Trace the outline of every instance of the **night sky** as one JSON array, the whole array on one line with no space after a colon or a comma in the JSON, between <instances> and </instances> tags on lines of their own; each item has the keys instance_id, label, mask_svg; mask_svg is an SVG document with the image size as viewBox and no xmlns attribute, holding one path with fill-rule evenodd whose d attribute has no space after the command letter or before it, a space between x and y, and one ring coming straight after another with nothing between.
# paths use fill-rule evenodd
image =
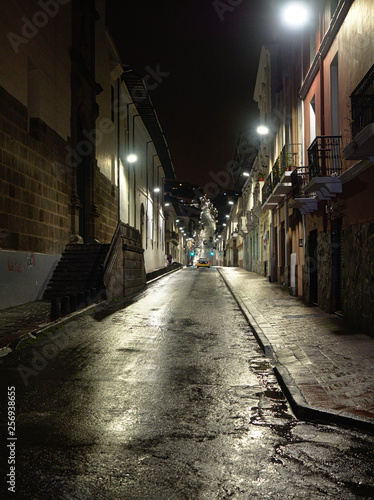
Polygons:
<instances>
[{"instance_id":1,"label":"night sky","mask_svg":"<svg viewBox=\"0 0 374 500\"><path fill-rule=\"evenodd\" d=\"M274 10L274 0L226 0L222 1L188 0L142 0L118 2L107 0L107 24L122 58L123 64L128 64L150 84L150 96L154 105L167 141L178 180L191 182L203 186L211 179L209 172L222 172L233 156L236 137L239 131L250 127L258 117L257 104L252 100L261 47L269 38L269 20ZM158 76L156 80L151 74L158 71Z\"/></svg>"}]
</instances>

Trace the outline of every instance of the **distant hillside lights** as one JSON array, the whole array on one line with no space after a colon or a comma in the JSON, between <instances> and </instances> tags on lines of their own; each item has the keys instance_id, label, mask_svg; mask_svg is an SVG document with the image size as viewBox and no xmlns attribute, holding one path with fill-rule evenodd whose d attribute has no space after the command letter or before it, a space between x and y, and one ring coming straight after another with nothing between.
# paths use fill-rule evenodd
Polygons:
<instances>
[{"instance_id":1,"label":"distant hillside lights","mask_svg":"<svg viewBox=\"0 0 374 500\"><path fill-rule=\"evenodd\" d=\"M19 46L22 44L26 44L38 34L39 30L47 25L50 19L56 16L60 9L60 5L67 5L71 0L39 0L37 3L43 10L35 12L31 20L24 16L20 19L23 23L21 30L22 36L18 34L10 32L8 33L7 37L12 47L16 54L20 53Z\"/></svg>"}]
</instances>

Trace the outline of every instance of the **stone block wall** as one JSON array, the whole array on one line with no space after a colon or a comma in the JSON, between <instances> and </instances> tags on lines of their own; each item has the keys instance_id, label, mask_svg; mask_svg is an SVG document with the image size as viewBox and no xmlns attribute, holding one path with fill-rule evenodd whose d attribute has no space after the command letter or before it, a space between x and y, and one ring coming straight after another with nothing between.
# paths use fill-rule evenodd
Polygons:
<instances>
[{"instance_id":1,"label":"stone block wall","mask_svg":"<svg viewBox=\"0 0 374 500\"><path fill-rule=\"evenodd\" d=\"M113 185L109 179L101 173L99 169L96 170L95 189L95 200L100 216L97 222L99 226L98 231L98 238L101 243L110 243L117 226L118 218L118 187Z\"/></svg>"},{"instance_id":2,"label":"stone block wall","mask_svg":"<svg viewBox=\"0 0 374 500\"><path fill-rule=\"evenodd\" d=\"M28 121L27 109L0 86L0 235L1 239L0 247L4 249L36 252L50 254L60 254L69 239L69 216L68 211L72 181L72 172L64 168L67 143L45 124L39 120Z\"/></svg>"},{"instance_id":3,"label":"stone block wall","mask_svg":"<svg viewBox=\"0 0 374 500\"><path fill-rule=\"evenodd\" d=\"M104 280L108 299L112 299L126 297L131 297L141 290L146 285L146 277L144 261L144 250L141 245L140 234L138 230L121 222L117 228L112 241L105 265Z\"/></svg>"},{"instance_id":4,"label":"stone block wall","mask_svg":"<svg viewBox=\"0 0 374 500\"><path fill-rule=\"evenodd\" d=\"M342 246L341 250L342 254L341 278L342 282L342 310L344 318L356 331L358 329L374 338L374 222L367 223L347 226L343 229ZM318 288L318 306L330 314L334 312L331 241L331 231L318 233L317 246ZM303 268L303 299L305 303L310 304L310 266L314 265L313 259L306 258ZM309 251L309 242L307 238L306 245L306 256Z\"/></svg>"},{"instance_id":5,"label":"stone block wall","mask_svg":"<svg viewBox=\"0 0 374 500\"><path fill-rule=\"evenodd\" d=\"M132 227L128 226L123 238L123 271L124 277L123 281L124 285L124 296L127 297L131 296L138 292L145 286L146 280L146 275L144 261L144 250L142 247L140 235L139 231Z\"/></svg>"},{"instance_id":6,"label":"stone block wall","mask_svg":"<svg viewBox=\"0 0 374 500\"><path fill-rule=\"evenodd\" d=\"M334 312L331 310L332 276L331 244L331 232L322 232L318 234L317 243L317 255L318 277L318 304L320 308L329 313ZM312 266L315 263L311 262Z\"/></svg>"},{"instance_id":7,"label":"stone block wall","mask_svg":"<svg viewBox=\"0 0 374 500\"><path fill-rule=\"evenodd\" d=\"M343 229L343 260L344 264L343 271L343 310L345 319L351 324L359 328L364 332L374 337L374 222L349 226Z\"/></svg>"}]
</instances>

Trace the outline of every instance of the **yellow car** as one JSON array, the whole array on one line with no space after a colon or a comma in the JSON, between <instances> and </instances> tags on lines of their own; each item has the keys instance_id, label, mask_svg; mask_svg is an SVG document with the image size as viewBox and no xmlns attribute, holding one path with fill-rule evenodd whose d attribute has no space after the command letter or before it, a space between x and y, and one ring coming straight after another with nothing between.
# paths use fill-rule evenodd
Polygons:
<instances>
[{"instance_id":1,"label":"yellow car","mask_svg":"<svg viewBox=\"0 0 374 500\"><path fill-rule=\"evenodd\" d=\"M210 263L208 259L204 258L200 258L197 263L197 268L202 267L206 267L210 268Z\"/></svg>"}]
</instances>

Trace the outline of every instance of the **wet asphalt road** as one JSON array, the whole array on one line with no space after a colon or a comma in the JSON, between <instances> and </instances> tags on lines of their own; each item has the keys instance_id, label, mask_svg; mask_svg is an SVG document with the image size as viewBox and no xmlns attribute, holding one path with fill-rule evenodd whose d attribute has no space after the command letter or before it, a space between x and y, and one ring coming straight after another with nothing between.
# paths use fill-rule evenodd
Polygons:
<instances>
[{"instance_id":1,"label":"wet asphalt road","mask_svg":"<svg viewBox=\"0 0 374 500\"><path fill-rule=\"evenodd\" d=\"M270 364L262 353L235 302L216 270L187 268L151 284L138 300L122 310L97 312L96 317L83 316L40 341L3 359L0 369L3 411L6 400L6 385L14 385L16 394L16 494L6 495L5 476L10 467L2 462L1 498L34 499L130 499L142 500L191 499L265 499L374 498L373 453L374 437L357 432L299 422L294 418L274 378ZM2 410L1 423L2 454L7 456L5 417Z\"/></svg>"}]
</instances>

